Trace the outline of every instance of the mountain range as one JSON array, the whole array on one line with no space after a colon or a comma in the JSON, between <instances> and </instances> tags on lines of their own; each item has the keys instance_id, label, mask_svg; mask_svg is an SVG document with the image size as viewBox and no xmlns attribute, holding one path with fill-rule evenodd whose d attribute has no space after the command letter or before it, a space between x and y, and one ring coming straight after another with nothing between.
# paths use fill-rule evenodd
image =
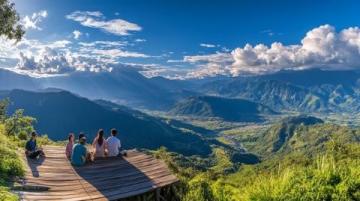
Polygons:
<instances>
[{"instance_id":1,"label":"mountain range","mask_svg":"<svg viewBox=\"0 0 360 201\"><path fill-rule=\"evenodd\" d=\"M73 132L77 134L84 131L91 141L95 136L98 129L103 128L108 134L111 128L116 128L119 132L119 136L125 148L139 148L156 149L162 146L166 146L169 150L178 152L187 155L206 155L211 153L210 145L198 135L178 129L162 120L122 106L114 108L117 104L112 105L103 101L94 101L78 96L66 91L38 92L19 90L13 90L9 91L1 91L0 98L9 98L11 102L8 109L10 114L19 108L25 109L25 115L34 116L37 120L35 127L39 133L47 134L52 140L65 140L68 133Z\"/></svg>"},{"instance_id":2,"label":"mountain range","mask_svg":"<svg viewBox=\"0 0 360 201\"><path fill-rule=\"evenodd\" d=\"M314 112L345 112L350 113L360 111L360 89L359 81L360 76L358 72L354 71L333 71L311 70L303 71L282 71L271 75L244 77L229 78L205 83L201 88L201 93L232 98L241 98L260 103L268 106L275 110L281 111Z\"/></svg>"},{"instance_id":3,"label":"mountain range","mask_svg":"<svg viewBox=\"0 0 360 201\"><path fill-rule=\"evenodd\" d=\"M140 108L146 108L159 110L168 108L179 99L191 95L196 94L185 90L187 83L174 80L174 81L159 77L151 78L147 78L140 73L138 71L128 67L124 67L122 68L118 68L110 72L93 73L85 72L79 72L68 75L49 77L34 78L26 75L21 75L11 71L3 69L0 69L0 90L24 89L29 90L41 90L49 88L57 88L69 91L78 95L92 99L105 99L114 101L123 105Z\"/></svg>"},{"instance_id":4,"label":"mountain range","mask_svg":"<svg viewBox=\"0 0 360 201\"><path fill-rule=\"evenodd\" d=\"M293 71L282 71L267 75L229 77L223 76L202 79L180 80L171 80L161 77L148 78L144 76L137 70L129 67L117 68L112 72L94 73L81 72L65 76L34 78L24 75L20 75L11 71L0 69L0 89L6 90L17 89L36 90L50 88L60 88L90 99L106 99L119 104L142 109L169 111L190 97L199 96L217 96L227 98L243 99L264 105L276 111L292 111L310 113L317 112L325 113L340 112L351 113L360 111L360 73L356 71L326 71L317 69Z\"/></svg>"}]
</instances>

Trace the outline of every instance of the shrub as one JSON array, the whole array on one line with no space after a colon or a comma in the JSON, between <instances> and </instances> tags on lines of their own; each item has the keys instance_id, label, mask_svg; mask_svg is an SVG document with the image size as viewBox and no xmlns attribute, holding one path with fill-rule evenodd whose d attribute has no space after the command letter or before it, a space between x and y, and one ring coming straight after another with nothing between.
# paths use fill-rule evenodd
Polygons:
<instances>
[{"instance_id":1,"label":"shrub","mask_svg":"<svg viewBox=\"0 0 360 201\"><path fill-rule=\"evenodd\" d=\"M319 200L360 200L360 171L358 168L360 164L358 160L346 161L335 161L332 156L324 156L319 158L309 167L298 167L286 168L276 173L268 175L260 175L250 186L244 187L244 200L268 201L275 200L279 201L306 200L311 200L315 201Z\"/></svg>"},{"instance_id":2,"label":"shrub","mask_svg":"<svg viewBox=\"0 0 360 201\"><path fill-rule=\"evenodd\" d=\"M17 176L23 176L24 174L23 162L22 161L17 154L17 146L16 144L11 137L6 137L4 133L4 125L0 124L0 201L5 200L18 200L17 196L14 195L10 193L8 187L6 187L10 181L12 177Z\"/></svg>"}]
</instances>

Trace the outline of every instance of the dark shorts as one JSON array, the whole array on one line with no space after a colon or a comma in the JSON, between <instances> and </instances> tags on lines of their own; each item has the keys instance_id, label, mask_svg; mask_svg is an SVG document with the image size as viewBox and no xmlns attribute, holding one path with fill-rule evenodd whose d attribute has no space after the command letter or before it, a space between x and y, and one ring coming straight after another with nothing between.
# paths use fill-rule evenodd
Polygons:
<instances>
[{"instance_id":1,"label":"dark shorts","mask_svg":"<svg viewBox=\"0 0 360 201\"><path fill-rule=\"evenodd\" d=\"M34 159L38 157L38 156L42 154L42 151L40 150L36 150L38 151L35 151L29 154L28 157L32 159Z\"/></svg>"}]
</instances>

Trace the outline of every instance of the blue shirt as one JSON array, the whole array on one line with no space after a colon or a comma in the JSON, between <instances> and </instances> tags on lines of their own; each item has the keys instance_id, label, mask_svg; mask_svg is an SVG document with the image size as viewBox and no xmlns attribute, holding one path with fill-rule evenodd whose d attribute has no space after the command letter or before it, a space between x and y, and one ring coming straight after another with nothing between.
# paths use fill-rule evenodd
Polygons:
<instances>
[{"instance_id":1,"label":"blue shirt","mask_svg":"<svg viewBox=\"0 0 360 201\"><path fill-rule=\"evenodd\" d=\"M36 145L36 140L29 139L31 140L27 141L26 146L25 145L26 150L32 152L36 151L37 143Z\"/></svg>"},{"instance_id":2,"label":"blue shirt","mask_svg":"<svg viewBox=\"0 0 360 201\"><path fill-rule=\"evenodd\" d=\"M73 146L73 148L71 158L71 163L76 166L80 166L84 165L86 161L87 149L84 145L78 143Z\"/></svg>"}]
</instances>

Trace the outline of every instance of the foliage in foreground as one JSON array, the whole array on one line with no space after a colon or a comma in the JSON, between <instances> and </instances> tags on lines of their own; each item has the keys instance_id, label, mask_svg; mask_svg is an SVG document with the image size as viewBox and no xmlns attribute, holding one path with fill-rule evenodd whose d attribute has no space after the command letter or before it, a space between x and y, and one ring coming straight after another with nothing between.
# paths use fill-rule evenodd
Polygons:
<instances>
[{"instance_id":1,"label":"foliage in foreground","mask_svg":"<svg viewBox=\"0 0 360 201\"><path fill-rule=\"evenodd\" d=\"M23 152L23 148L27 139L29 138L29 134L34 130L32 123L36 120L34 118L27 116L23 115L23 110L18 110L10 116L6 115L6 110L8 102L7 100L2 100L4 101L0 101L0 201L5 201L18 200L17 196L11 193L9 188L12 184L15 179L24 175L24 168L23 163L18 154ZM37 142L39 146L52 143L47 137L48 136L38 137Z\"/></svg>"},{"instance_id":2,"label":"foliage in foreground","mask_svg":"<svg viewBox=\"0 0 360 201\"><path fill-rule=\"evenodd\" d=\"M9 192L9 188L8 187L10 182L13 177L18 176L22 176L24 173L23 165L21 160L17 154L17 147L13 140L10 139L10 137L4 135L5 131L4 125L0 124L0 200L17 200L17 196L14 195Z\"/></svg>"},{"instance_id":3,"label":"foliage in foreground","mask_svg":"<svg viewBox=\"0 0 360 201\"><path fill-rule=\"evenodd\" d=\"M344 127L332 126L328 124L307 127L301 126L304 131L296 134L305 137L312 136L316 134L322 139L328 140L317 140L309 142L308 145L302 143L302 148L279 152L272 155L259 164L255 165L242 165L237 173L229 174L224 173L219 174L217 167L227 161L226 159L218 159L219 164L205 168L197 168L199 165L199 160L194 160L196 165L192 166L189 162L189 160L184 163L179 156L173 153L169 153L164 150L157 150L156 155L166 161L171 169L177 174L181 181L181 187L178 193L181 200L188 201L192 200L209 201L283 201L294 200L315 201L332 200L345 201L360 200L360 146L356 132ZM297 135L296 142L307 143L298 137ZM313 146L314 142L322 142ZM220 154L214 155L217 157L222 157ZM328 135L328 139L323 137ZM312 150L310 154L308 150Z\"/></svg>"},{"instance_id":4,"label":"foliage in foreground","mask_svg":"<svg viewBox=\"0 0 360 201\"><path fill-rule=\"evenodd\" d=\"M250 185L239 188L239 193L233 197L237 200L253 200L264 201L279 200L279 201L304 200L360 200L360 169L358 168L360 165L359 160L336 161L333 156L321 156L314 163L307 167L289 167L279 170L279 172L266 175L262 174L256 177L254 181Z\"/></svg>"},{"instance_id":5,"label":"foliage in foreground","mask_svg":"<svg viewBox=\"0 0 360 201\"><path fill-rule=\"evenodd\" d=\"M20 18L14 7L14 3L10 3L10 1L6 0L0 0L0 36L4 36L9 39L14 39L17 41L21 40L25 32L24 32L23 28L19 23Z\"/></svg>"}]
</instances>

